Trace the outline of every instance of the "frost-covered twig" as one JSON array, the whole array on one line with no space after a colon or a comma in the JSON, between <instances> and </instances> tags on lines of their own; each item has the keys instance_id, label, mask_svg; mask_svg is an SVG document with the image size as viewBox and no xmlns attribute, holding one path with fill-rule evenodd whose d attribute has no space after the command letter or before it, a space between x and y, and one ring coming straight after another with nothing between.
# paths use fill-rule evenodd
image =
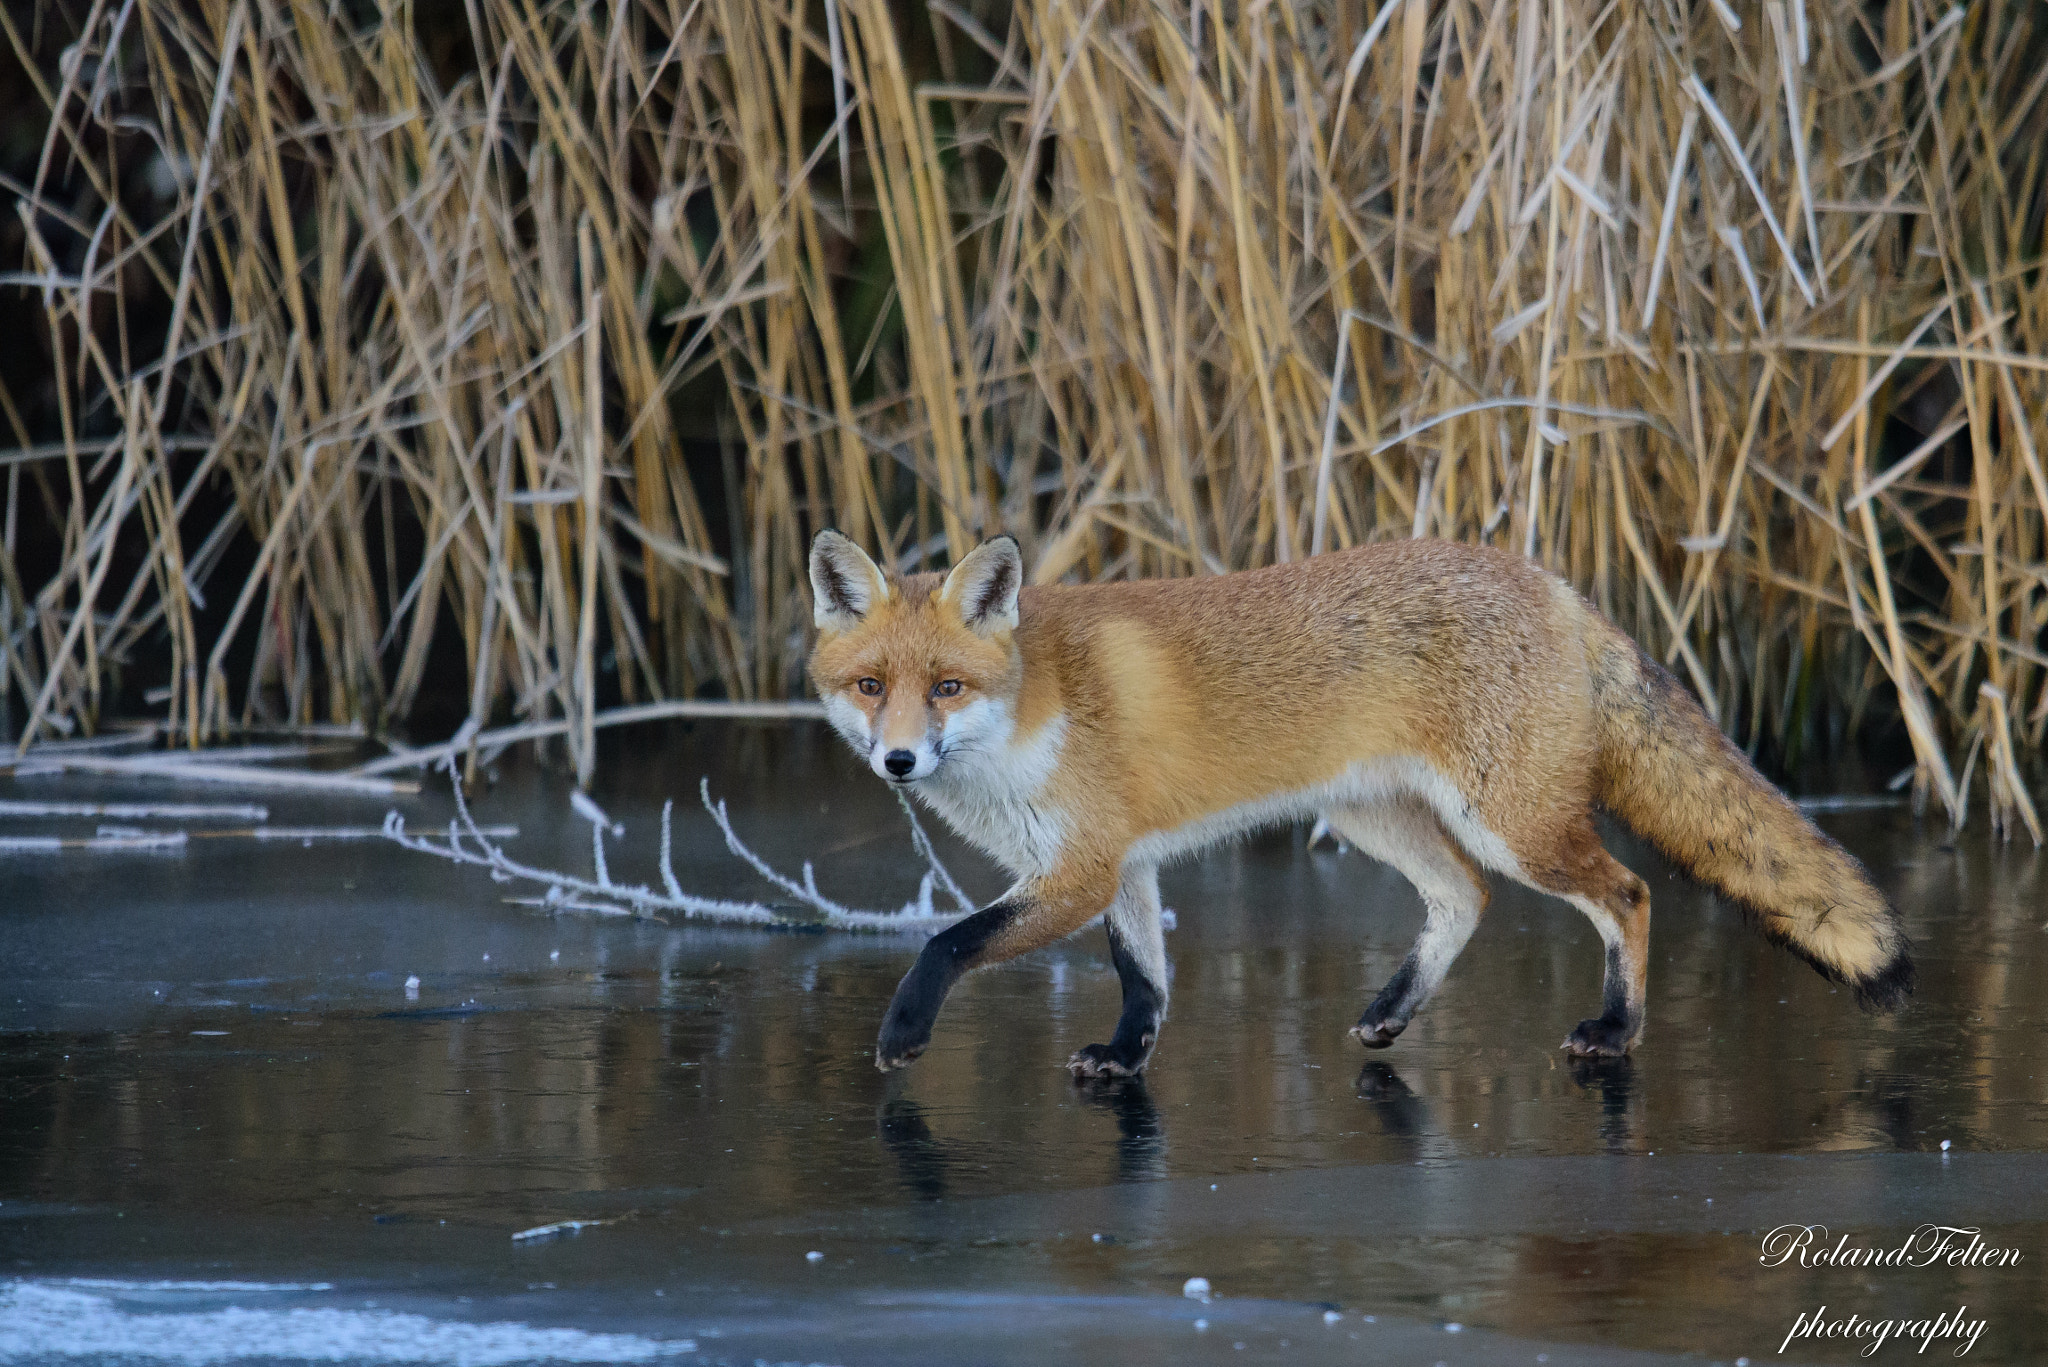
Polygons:
<instances>
[{"instance_id":1,"label":"frost-covered twig","mask_svg":"<svg viewBox=\"0 0 2048 1367\"><path fill-rule=\"evenodd\" d=\"M91 838L30 837L14 836L0 837L0 854L55 852L72 849L99 852L122 851L184 851L188 838L185 832L149 832L107 827L103 827Z\"/></svg>"},{"instance_id":2,"label":"frost-covered twig","mask_svg":"<svg viewBox=\"0 0 2048 1367\"><path fill-rule=\"evenodd\" d=\"M678 700L624 706L597 713L591 721L595 729L666 718L693 717L793 719L823 717L823 706L815 702ZM465 753L472 744L481 752L520 742L567 734L571 725L566 719L521 723L482 732L466 727L442 744L401 751L358 767L353 773L369 776L404 769L438 767L449 757Z\"/></svg>"},{"instance_id":3,"label":"frost-covered twig","mask_svg":"<svg viewBox=\"0 0 2048 1367\"><path fill-rule=\"evenodd\" d=\"M513 859L473 820L458 779L454 784L457 817L448 826L445 839L410 833L398 811L388 812L382 834L402 847L455 862L488 868L494 881L535 883L546 891L531 902L553 909L663 919L670 913L690 918L753 924L788 924L799 919L769 904L700 897L684 892L672 865L672 802L663 804L659 858L662 890L612 880L603 844L608 827L615 833L623 830L579 792L571 802L578 814L591 822L593 843L592 879L527 865ZM935 910L931 901L934 884L942 885L964 912L975 908L939 862L928 838L912 814L913 845L929 864L915 900L892 912L854 909L824 896L817 888L812 864L804 863L801 883L774 869L738 837L723 802L711 799L707 779L700 783L700 797L733 854L829 927L870 931L935 930L957 919L957 914ZM452 759L441 765L456 779Z\"/></svg>"},{"instance_id":4,"label":"frost-covered twig","mask_svg":"<svg viewBox=\"0 0 2048 1367\"><path fill-rule=\"evenodd\" d=\"M267 820L268 809L259 805L235 804L166 804L35 802L0 799L0 816L34 818L69 818L92 817L125 820L229 820L262 822Z\"/></svg>"},{"instance_id":5,"label":"frost-covered twig","mask_svg":"<svg viewBox=\"0 0 2048 1367\"><path fill-rule=\"evenodd\" d=\"M39 776L69 771L164 780L382 796L405 795L419 791L416 782L337 773L265 768L257 765L197 762L167 752L131 757L82 756L62 755L39 761L33 756L11 766L17 777Z\"/></svg>"},{"instance_id":6,"label":"frost-covered twig","mask_svg":"<svg viewBox=\"0 0 2048 1367\"><path fill-rule=\"evenodd\" d=\"M611 1219L581 1220L568 1220L556 1222L516 1232L511 1236L513 1242L537 1242L553 1239L565 1233L575 1234L586 1228L594 1228L616 1223L624 1216Z\"/></svg>"},{"instance_id":7,"label":"frost-covered twig","mask_svg":"<svg viewBox=\"0 0 2048 1367\"><path fill-rule=\"evenodd\" d=\"M978 908L959 887L941 861L924 830L905 792L900 787L895 789L895 795L911 828L914 849L926 862L932 874L963 913L972 913Z\"/></svg>"}]
</instances>

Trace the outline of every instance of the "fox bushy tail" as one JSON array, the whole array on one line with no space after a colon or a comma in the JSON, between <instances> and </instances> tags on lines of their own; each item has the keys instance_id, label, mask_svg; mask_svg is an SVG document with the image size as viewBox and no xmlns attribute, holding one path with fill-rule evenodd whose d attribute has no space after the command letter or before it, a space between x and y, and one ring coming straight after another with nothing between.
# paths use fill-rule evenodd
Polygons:
<instances>
[{"instance_id":1,"label":"fox bushy tail","mask_svg":"<svg viewBox=\"0 0 2048 1367\"><path fill-rule=\"evenodd\" d=\"M1896 1010L1913 990L1914 968L1899 916L1861 865L1760 774L1676 679L1612 626L1596 622L1589 651L1601 747L1599 793L1603 805L1687 872L1733 899L1765 935L1804 959L1824 976L1852 987L1866 1008Z\"/></svg>"}]
</instances>

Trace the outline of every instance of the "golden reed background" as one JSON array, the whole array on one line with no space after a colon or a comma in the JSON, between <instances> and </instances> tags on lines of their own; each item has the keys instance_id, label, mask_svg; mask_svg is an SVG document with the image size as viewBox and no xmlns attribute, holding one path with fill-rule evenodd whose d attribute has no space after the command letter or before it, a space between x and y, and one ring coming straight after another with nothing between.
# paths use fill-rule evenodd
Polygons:
<instances>
[{"instance_id":1,"label":"golden reed background","mask_svg":"<svg viewBox=\"0 0 2048 1367\"><path fill-rule=\"evenodd\" d=\"M437 637L463 645L473 717L581 717L605 698L799 692L808 625L804 546L831 524L909 567L942 564L996 529L1019 535L1036 580L1221 572L1387 536L1442 535L1524 549L1563 572L1691 682L1724 726L1785 762L1898 706L1931 791L1959 817L1974 773L1989 774L1994 817L2024 808L2016 760L2043 742L2048 288L2042 273L2048 17L2026 0L1612 0L1400 0L1387 4L990 0L471 0L433 12L288 0L72 0L6 16L50 133L24 197L24 288L46 316L44 419L11 398L5 675L28 737L95 718L110 666L165 656L176 733L199 744L262 715L383 723L414 705ZM46 578L15 556L16 516L62 524Z\"/></svg>"}]
</instances>

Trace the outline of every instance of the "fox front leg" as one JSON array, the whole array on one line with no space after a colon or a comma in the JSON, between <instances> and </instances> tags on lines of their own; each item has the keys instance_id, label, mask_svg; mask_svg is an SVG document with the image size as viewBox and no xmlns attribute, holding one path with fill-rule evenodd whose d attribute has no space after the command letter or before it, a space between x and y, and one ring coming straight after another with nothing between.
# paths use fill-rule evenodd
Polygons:
<instances>
[{"instance_id":1,"label":"fox front leg","mask_svg":"<svg viewBox=\"0 0 2048 1367\"><path fill-rule=\"evenodd\" d=\"M1122 986L1122 1012L1109 1044L1090 1044L1072 1054L1067 1065L1077 1078L1135 1076L1146 1069L1165 1017L1168 994L1166 962L1156 868L1129 869L1105 918L1111 956Z\"/></svg>"},{"instance_id":2,"label":"fox front leg","mask_svg":"<svg viewBox=\"0 0 2048 1367\"><path fill-rule=\"evenodd\" d=\"M1440 986L1450 966L1472 934L1491 898L1481 869L1445 829L1433 811L1417 799L1407 798L1333 808L1325 814L1332 828L1358 850L1393 867L1418 890L1426 910L1425 925L1410 953L1350 1032L1365 1048L1389 1047Z\"/></svg>"},{"instance_id":3,"label":"fox front leg","mask_svg":"<svg viewBox=\"0 0 2048 1367\"><path fill-rule=\"evenodd\" d=\"M1114 876L1091 871L1058 878L1035 880L991 906L969 916L931 938L895 992L878 1035L875 1058L877 1069L887 1072L913 1063L927 1048L939 1009L955 983L969 971L999 963L1062 938L1100 914L1115 890Z\"/></svg>"},{"instance_id":4,"label":"fox front leg","mask_svg":"<svg viewBox=\"0 0 2048 1367\"><path fill-rule=\"evenodd\" d=\"M884 1072L903 1067L916 1060L927 1048L938 1011L956 981L983 961L986 946L1019 916L1024 904L1006 899L971 915L929 939L911 970L902 979L887 1010L877 1039L876 1067Z\"/></svg>"}]
</instances>

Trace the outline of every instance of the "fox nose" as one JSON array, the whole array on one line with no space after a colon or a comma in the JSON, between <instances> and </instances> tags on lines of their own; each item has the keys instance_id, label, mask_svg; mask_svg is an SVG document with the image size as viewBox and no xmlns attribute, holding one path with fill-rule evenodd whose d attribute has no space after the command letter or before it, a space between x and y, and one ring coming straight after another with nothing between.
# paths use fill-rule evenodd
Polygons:
<instances>
[{"instance_id":1,"label":"fox nose","mask_svg":"<svg viewBox=\"0 0 2048 1367\"><path fill-rule=\"evenodd\" d=\"M900 749L889 751L884 760L884 765L891 775L901 778L909 774L916 767L916 757L911 751Z\"/></svg>"}]
</instances>

